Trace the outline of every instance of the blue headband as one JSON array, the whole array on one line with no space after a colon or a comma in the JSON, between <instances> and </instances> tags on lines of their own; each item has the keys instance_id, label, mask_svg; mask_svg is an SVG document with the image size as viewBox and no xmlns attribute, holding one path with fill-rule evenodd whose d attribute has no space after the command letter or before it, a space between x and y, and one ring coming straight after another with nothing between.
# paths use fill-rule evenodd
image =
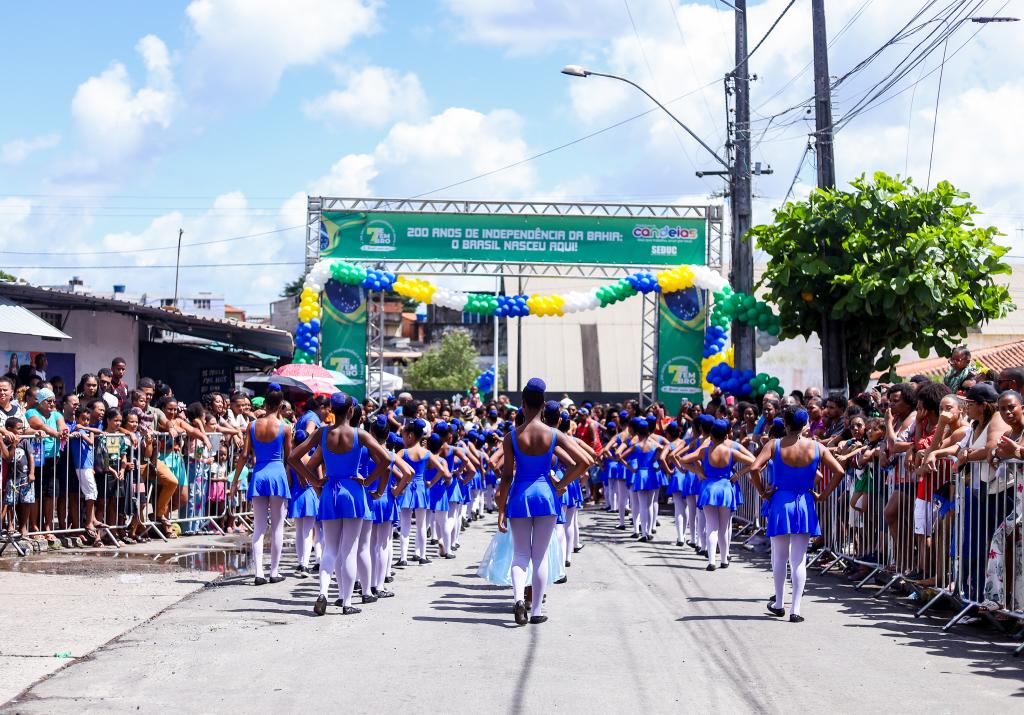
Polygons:
<instances>
[{"instance_id":1,"label":"blue headband","mask_svg":"<svg viewBox=\"0 0 1024 715\"><path fill-rule=\"evenodd\" d=\"M330 404L332 409L343 409L348 407L352 404L348 395L343 392L338 392L331 395Z\"/></svg>"},{"instance_id":2,"label":"blue headband","mask_svg":"<svg viewBox=\"0 0 1024 715\"><path fill-rule=\"evenodd\" d=\"M542 393L546 391L546 384L542 379L534 377L530 379L524 388L522 392L535 392Z\"/></svg>"},{"instance_id":3,"label":"blue headband","mask_svg":"<svg viewBox=\"0 0 1024 715\"><path fill-rule=\"evenodd\" d=\"M281 392L282 390L281 385L275 382L268 383L267 393L274 392Z\"/></svg>"}]
</instances>

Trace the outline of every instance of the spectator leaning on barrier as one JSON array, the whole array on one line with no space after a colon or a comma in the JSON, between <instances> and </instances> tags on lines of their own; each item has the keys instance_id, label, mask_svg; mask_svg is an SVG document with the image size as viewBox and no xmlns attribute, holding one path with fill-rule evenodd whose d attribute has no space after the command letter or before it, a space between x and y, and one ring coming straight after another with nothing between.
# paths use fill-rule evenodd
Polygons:
<instances>
[{"instance_id":1,"label":"spectator leaning on barrier","mask_svg":"<svg viewBox=\"0 0 1024 715\"><path fill-rule=\"evenodd\" d=\"M99 393L108 408L115 409L119 409L119 402L118 398L113 392L113 372L108 368L101 368L97 373L97 378L99 382Z\"/></svg>"},{"instance_id":2,"label":"spectator leaning on barrier","mask_svg":"<svg viewBox=\"0 0 1024 715\"><path fill-rule=\"evenodd\" d=\"M57 465L61 449L61 443L68 433L68 429L62 415L56 406L53 392L42 388L37 394L38 404L26 412L26 417L31 428L44 434L35 488L36 501L42 504L42 524L33 523L32 531L42 530L49 532L54 530L54 509L56 497L63 496L64 485L58 473ZM51 549L60 549L57 539L51 534L47 534L46 539Z\"/></svg>"}]
</instances>

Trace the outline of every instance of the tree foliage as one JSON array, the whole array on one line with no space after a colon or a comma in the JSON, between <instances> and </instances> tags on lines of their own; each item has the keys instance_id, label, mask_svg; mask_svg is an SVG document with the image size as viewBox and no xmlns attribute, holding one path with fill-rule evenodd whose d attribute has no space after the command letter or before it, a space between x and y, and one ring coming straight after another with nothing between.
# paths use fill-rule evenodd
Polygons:
<instances>
[{"instance_id":1,"label":"tree foliage","mask_svg":"<svg viewBox=\"0 0 1024 715\"><path fill-rule=\"evenodd\" d=\"M410 389L467 391L474 382L479 373L477 365L477 353L468 333L460 329L444 334L439 345L428 350L405 371L405 379Z\"/></svg>"},{"instance_id":2,"label":"tree foliage","mask_svg":"<svg viewBox=\"0 0 1024 715\"><path fill-rule=\"evenodd\" d=\"M281 297L295 297L300 295L303 289L305 279L305 275L301 274L295 279L287 283L282 290Z\"/></svg>"},{"instance_id":3,"label":"tree foliage","mask_svg":"<svg viewBox=\"0 0 1024 715\"><path fill-rule=\"evenodd\" d=\"M969 195L944 181L930 191L922 191L907 180L877 172L871 181L863 176L851 182L851 190L814 191L806 202L791 202L775 212L775 222L752 229L758 247L770 254L770 263L760 282L781 313L783 337L805 336L820 331L825 314L842 323L846 344L848 379L851 393L863 389L873 371L890 371L899 362L895 350L911 345L923 358L933 349L943 353L965 337L969 328L1002 316L1014 308L1006 286L996 284L995 277L1012 271L1001 259L1008 249L995 243L997 228L975 226L976 206L968 201Z\"/></svg>"}]
</instances>

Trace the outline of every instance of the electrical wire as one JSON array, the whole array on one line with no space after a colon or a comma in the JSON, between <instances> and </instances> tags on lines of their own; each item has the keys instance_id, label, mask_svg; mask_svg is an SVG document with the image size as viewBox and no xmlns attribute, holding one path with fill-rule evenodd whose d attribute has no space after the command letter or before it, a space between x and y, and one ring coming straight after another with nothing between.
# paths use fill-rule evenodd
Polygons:
<instances>
[{"instance_id":1,"label":"electrical wire","mask_svg":"<svg viewBox=\"0 0 1024 715\"><path fill-rule=\"evenodd\" d=\"M100 251L75 251L61 252L57 255L77 256L116 255L143 253L177 249L177 243L164 246L135 249L123 249ZM296 226L285 227L257 233L227 238L193 242L180 244L182 248L226 243L264 236L302 228L306 228L304 224ZM0 254L13 255L54 255L53 248L48 250L36 251L16 251L0 250Z\"/></svg>"}]
</instances>

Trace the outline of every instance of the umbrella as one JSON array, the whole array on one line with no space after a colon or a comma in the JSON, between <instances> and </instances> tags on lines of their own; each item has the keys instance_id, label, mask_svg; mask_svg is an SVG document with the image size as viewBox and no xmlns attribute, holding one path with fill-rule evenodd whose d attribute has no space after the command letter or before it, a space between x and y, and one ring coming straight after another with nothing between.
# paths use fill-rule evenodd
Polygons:
<instances>
[{"instance_id":1,"label":"umbrella","mask_svg":"<svg viewBox=\"0 0 1024 715\"><path fill-rule=\"evenodd\" d=\"M258 394L265 394L267 388L270 383L276 383L281 386L284 391L297 391L309 396L313 393L313 389L301 380L281 375L258 375L245 380L243 384Z\"/></svg>"},{"instance_id":2,"label":"umbrella","mask_svg":"<svg viewBox=\"0 0 1024 715\"><path fill-rule=\"evenodd\" d=\"M331 379L333 375L330 371L319 365L313 364L293 364L295 363L282 366L276 369L273 374L297 378L312 377L318 377Z\"/></svg>"},{"instance_id":3,"label":"umbrella","mask_svg":"<svg viewBox=\"0 0 1024 715\"><path fill-rule=\"evenodd\" d=\"M296 379L301 381L308 389L312 391L314 395L322 395L329 396L340 391L330 379L321 377L304 377Z\"/></svg>"},{"instance_id":4,"label":"umbrella","mask_svg":"<svg viewBox=\"0 0 1024 715\"><path fill-rule=\"evenodd\" d=\"M335 386L343 387L355 384L353 380L342 373L337 371L327 369L319 365L311 364L287 364L274 371L275 375L289 376L304 381L305 378L321 378L328 381Z\"/></svg>"}]
</instances>

